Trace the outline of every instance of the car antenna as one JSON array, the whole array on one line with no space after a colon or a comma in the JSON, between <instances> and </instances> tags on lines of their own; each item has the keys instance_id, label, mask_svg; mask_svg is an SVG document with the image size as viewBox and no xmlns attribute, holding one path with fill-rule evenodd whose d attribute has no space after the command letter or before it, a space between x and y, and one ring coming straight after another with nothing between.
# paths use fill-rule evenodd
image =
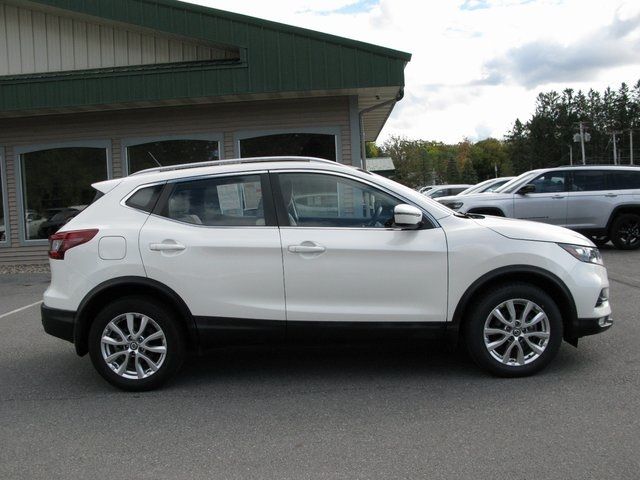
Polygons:
<instances>
[{"instance_id":1,"label":"car antenna","mask_svg":"<svg viewBox=\"0 0 640 480\"><path fill-rule=\"evenodd\" d=\"M162 167L163 166L149 150L148 152L148 154L153 160L157 165L158 167Z\"/></svg>"}]
</instances>

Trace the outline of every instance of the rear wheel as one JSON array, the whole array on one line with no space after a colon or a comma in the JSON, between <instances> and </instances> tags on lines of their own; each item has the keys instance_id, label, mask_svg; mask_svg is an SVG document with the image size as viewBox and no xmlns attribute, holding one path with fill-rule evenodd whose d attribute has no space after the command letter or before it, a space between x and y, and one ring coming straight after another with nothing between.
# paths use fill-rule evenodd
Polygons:
<instances>
[{"instance_id":1,"label":"rear wheel","mask_svg":"<svg viewBox=\"0 0 640 480\"><path fill-rule=\"evenodd\" d=\"M640 215L632 213L620 214L615 218L611 226L611 239L613 243L617 248L625 250L632 250L640 248Z\"/></svg>"},{"instance_id":2,"label":"rear wheel","mask_svg":"<svg viewBox=\"0 0 640 480\"><path fill-rule=\"evenodd\" d=\"M116 301L105 307L98 315L92 325L89 334L89 351L92 362L97 371L111 384L124 390L141 391L157 388L168 380L177 372L183 361L185 353L184 336L170 310L145 297L128 297Z\"/></svg>"},{"instance_id":3,"label":"rear wheel","mask_svg":"<svg viewBox=\"0 0 640 480\"><path fill-rule=\"evenodd\" d=\"M561 344L563 327L560 310L548 294L539 288L528 284L514 284L500 287L482 296L471 306L466 320L465 339L470 355L479 366L498 376L515 377L530 375L542 369L555 357Z\"/></svg>"}]
</instances>

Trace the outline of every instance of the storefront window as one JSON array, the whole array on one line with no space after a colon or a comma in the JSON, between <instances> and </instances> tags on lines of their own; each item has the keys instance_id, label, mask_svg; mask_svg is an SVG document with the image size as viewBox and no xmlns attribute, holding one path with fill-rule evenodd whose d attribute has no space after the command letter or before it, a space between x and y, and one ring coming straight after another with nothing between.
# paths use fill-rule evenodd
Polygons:
<instances>
[{"instance_id":1,"label":"storefront window","mask_svg":"<svg viewBox=\"0 0 640 480\"><path fill-rule=\"evenodd\" d=\"M286 133L254 137L240 140L240 149L241 157L285 156L289 155L298 156L316 157L336 161L336 141L334 135L326 134L302 133Z\"/></svg>"},{"instance_id":2,"label":"storefront window","mask_svg":"<svg viewBox=\"0 0 640 480\"><path fill-rule=\"evenodd\" d=\"M25 153L20 156L22 176L24 213L23 223L26 240L46 239L79 213L90 204L95 194L91 184L108 178L106 148L70 147L43 150Z\"/></svg>"},{"instance_id":3,"label":"storefront window","mask_svg":"<svg viewBox=\"0 0 640 480\"><path fill-rule=\"evenodd\" d=\"M7 232L5 223L4 196L4 179L2 175L2 170L0 167L0 243L7 241ZM0 161L2 161L2 157L0 155Z\"/></svg>"},{"instance_id":4,"label":"storefront window","mask_svg":"<svg viewBox=\"0 0 640 480\"><path fill-rule=\"evenodd\" d=\"M205 140L168 140L151 142L129 146L127 148L127 154L129 173L133 173L142 170L162 166L166 166L207 161L214 161L219 159L219 144L217 141Z\"/></svg>"}]
</instances>

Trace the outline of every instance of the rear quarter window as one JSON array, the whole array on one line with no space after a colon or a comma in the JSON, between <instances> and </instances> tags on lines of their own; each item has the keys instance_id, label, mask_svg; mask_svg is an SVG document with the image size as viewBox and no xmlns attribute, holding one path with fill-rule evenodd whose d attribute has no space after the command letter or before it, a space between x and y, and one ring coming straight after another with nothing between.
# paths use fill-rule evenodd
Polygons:
<instances>
[{"instance_id":1,"label":"rear quarter window","mask_svg":"<svg viewBox=\"0 0 640 480\"><path fill-rule=\"evenodd\" d=\"M640 171L635 171L623 170L621 171L609 172L609 188L617 190L633 190L640 189Z\"/></svg>"},{"instance_id":2,"label":"rear quarter window","mask_svg":"<svg viewBox=\"0 0 640 480\"><path fill-rule=\"evenodd\" d=\"M125 203L127 206L149 213L154 209L164 184L156 185L142 188L133 194Z\"/></svg>"}]
</instances>

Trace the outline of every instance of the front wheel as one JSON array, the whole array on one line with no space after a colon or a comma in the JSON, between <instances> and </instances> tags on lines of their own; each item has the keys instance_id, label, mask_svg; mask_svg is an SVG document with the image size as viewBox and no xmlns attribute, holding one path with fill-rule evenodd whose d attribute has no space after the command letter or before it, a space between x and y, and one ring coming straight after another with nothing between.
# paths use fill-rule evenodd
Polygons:
<instances>
[{"instance_id":1,"label":"front wheel","mask_svg":"<svg viewBox=\"0 0 640 480\"><path fill-rule=\"evenodd\" d=\"M97 371L111 384L124 390L139 391L150 390L160 386L176 373L183 361L185 353L184 337L182 331L170 310L150 298L142 297L128 297L115 301L108 305L100 312L91 326L89 334L89 351L92 362Z\"/></svg>"},{"instance_id":2,"label":"front wheel","mask_svg":"<svg viewBox=\"0 0 640 480\"><path fill-rule=\"evenodd\" d=\"M471 356L479 366L498 376L509 377L517 377L531 375L543 369L555 356L559 350L563 335L563 327L561 314L556 304L546 292L536 286L525 284L514 284L502 286L478 298L470 308L466 319L465 338L466 344Z\"/></svg>"}]
</instances>

